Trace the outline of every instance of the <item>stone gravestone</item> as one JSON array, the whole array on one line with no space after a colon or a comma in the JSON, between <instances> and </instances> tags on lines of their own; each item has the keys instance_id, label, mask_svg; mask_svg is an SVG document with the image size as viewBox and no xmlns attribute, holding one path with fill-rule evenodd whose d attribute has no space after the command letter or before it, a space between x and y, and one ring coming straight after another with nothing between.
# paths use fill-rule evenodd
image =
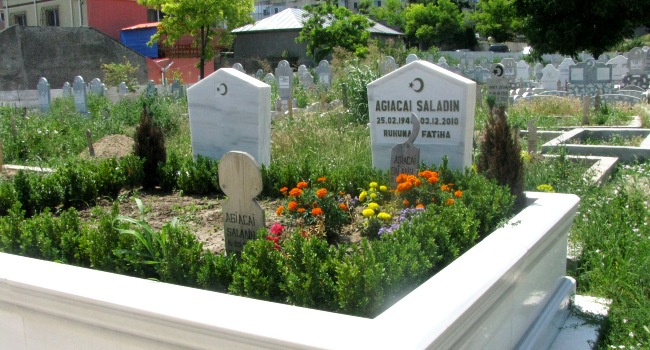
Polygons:
<instances>
[{"instance_id":1,"label":"stone gravestone","mask_svg":"<svg viewBox=\"0 0 650 350\"><path fill-rule=\"evenodd\" d=\"M101 96L103 95L103 89L101 80L98 78L94 78L90 83L90 93Z\"/></svg>"},{"instance_id":2,"label":"stone gravestone","mask_svg":"<svg viewBox=\"0 0 650 350\"><path fill-rule=\"evenodd\" d=\"M273 74L274 73L267 73L264 78L263 81L269 85L273 85L277 83L277 80Z\"/></svg>"},{"instance_id":3,"label":"stone gravestone","mask_svg":"<svg viewBox=\"0 0 650 350\"><path fill-rule=\"evenodd\" d=\"M263 79L265 75L263 70L261 69L259 69L257 70L255 75L258 80L262 80Z\"/></svg>"},{"instance_id":4,"label":"stone gravestone","mask_svg":"<svg viewBox=\"0 0 650 350\"><path fill-rule=\"evenodd\" d=\"M153 80L149 80L149 81L145 89L145 96L150 97L156 96L158 92L154 82Z\"/></svg>"},{"instance_id":5,"label":"stone gravestone","mask_svg":"<svg viewBox=\"0 0 650 350\"><path fill-rule=\"evenodd\" d=\"M420 162L420 149L413 144L413 143L419 134L420 128L420 123L417 116L413 113L411 113L410 122L412 124L413 128L409 137L405 143L394 145L391 151L390 166L390 183L391 189L395 189L397 185L396 179L399 174L417 175L418 173Z\"/></svg>"},{"instance_id":6,"label":"stone gravestone","mask_svg":"<svg viewBox=\"0 0 650 350\"><path fill-rule=\"evenodd\" d=\"M254 198L262 192L262 176L258 165L253 157L245 152L232 151L225 154L221 159L218 166L220 188L228 197L223 206L225 246L228 254L241 252L245 243L250 240L256 239L258 230L265 227L265 212Z\"/></svg>"},{"instance_id":7,"label":"stone gravestone","mask_svg":"<svg viewBox=\"0 0 650 350\"><path fill-rule=\"evenodd\" d=\"M307 72L302 73L299 77L300 84L305 88L308 88L312 86L314 82L314 79L310 72L306 71Z\"/></svg>"},{"instance_id":8,"label":"stone gravestone","mask_svg":"<svg viewBox=\"0 0 650 350\"><path fill-rule=\"evenodd\" d=\"M71 86L69 82L65 82L63 85L62 90L62 96L65 97L63 98L72 96L72 90Z\"/></svg>"},{"instance_id":9,"label":"stone gravestone","mask_svg":"<svg viewBox=\"0 0 650 350\"><path fill-rule=\"evenodd\" d=\"M523 61L525 60L521 60L517 62L516 71L516 77L517 81L522 81L520 82L526 83L530 82L530 67L527 62Z\"/></svg>"},{"instance_id":10,"label":"stone gravestone","mask_svg":"<svg viewBox=\"0 0 650 350\"><path fill-rule=\"evenodd\" d=\"M331 69L329 63L325 60L321 60L319 63L317 69L316 67L316 72L318 76L318 83L326 88L330 87L331 79Z\"/></svg>"},{"instance_id":11,"label":"stone gravestone","mask_svg":"<svg viewBox=\"0 0 650 350\"><path fill-rule=\"evenodd\" d=\"M118 95L121 96L126 96L129 92L128 88L125 82L120 82L120 84L118 86Z\"/></svg>"},{"instance_id":12,"label":"stone gravestone","mask_svg":"<svg viewBox=\"0 0 650 350\"><path fill-rule=\"evenodd\" d=\"M75 76L73 83L73 92L75 107L76 111L81 114L88 114L87 103L87 97L86 84L81 76Z\"/></svg>"},{"instance_id":13,"label":"stone gravestone","mask_svg":"<svg viewBox=\"0 0 650 350\"><path fill-rule=\"evenodd\" d=\"M50 85L45 77L41 77L38 82L37 87L40 110L43 113L47 113L50 108L50 102L51 98L50 93Z\"/></svg>"},{"instance_id":14,"label":"stone gravestone","mask_svg":"<svg viewBox=\"0 0 650 350\"><path fill-rule=\"evenodd\" d=\"M293 71L288 61L283 60L278 63L278 66L275 71L275 76L277 77L278 87L278 92L279 96L282 101L282 111L286 111L288 108L288 102L292 97Z\"/></svg>"},{"instance_id":15,"label":"stone gravestone","mask_svg":"<svg viewBox=\"0 0 650 350\"><path fill-rule=\"evenodd\" d=\"M406 64L410 63L419 59L417 55L413 53L410 53L406 58Z\"/></svg>"},{"instance_id":16,"label":"stone gravestone","mask_svg":"<svg viewBox=\"0 0 650 350\"><path fill-rule=\"evenodd\" d=\"M628 59L622 55L618 55L607 62L607 64L612 66L612 81L620 83L623 79L623 77L627 75L628 71L627 65Z\"/></svg>"},{"instance_id":17,"label":"stone gravestone","mask_svg":"<svg viewBox=\"0 0 650 350\"><path fill-rule=\"evenodd\" d=\"M493 76L487 81L487 85L488 89L487 92L487 96L492 96L495 100L495 106L500 107L506 107L509 105L510 91L510 82L507 78L497 76Z\"/></svg>"},{"instance_id":18,"label":"stone gravestone","mask_svg":"<svg viewBox=\"0 0 650 350\"><path fill-rule=\"evenodd\" d=\"M232 67L233 68L243 73L245 73L245 71L243 67L240 63L234 63Z\"/></svg>"},{"instance_id":19,"label":"stone gravestone","mask_svg":"<svg viewBox=\"0 0 650 350\"><path fill-rule=\"evenodd\" d=\"M628 74L634 75L643 74L645 73L646 56L644 52L643 52L641 48L633 48L628 54Z\"/></svg>"},{"instance_id":20,"label":"stone gravestone","mask_svg":"<svg viewBox=\"0 0 650 350\"><path fill-rule=\"evenodd\" d=\"M391 150L395 145L403 143L411 136L412 128L410 121L411 113L415 113L419 118L421 129L415 144L421 149L421 161L427 164L439 164L446 155L449 160L449 166L453 169L461 169L471 165L472 143L476 97L476 82L443 69L432 63L422 60L417 60L386 75L367 85L370 120L372 156L372 166L384 170L389 170L391 161Z\"/></svg>"},{"instance_id":21,"label":"stone gravestone","mask_svg":"<svg viewBox=\"0 0 650 350\"><path fill-rule=\"evenodd\" d=\"M190 125L192 151L194 156L200 155L214 159L219 159L229 151L241 151L250 154L260 163L266 166L270 166L271 101L271 87L267 84L232 68L222 68L187 89L187 95Z\"/></svg>"},{"instance_id":22,"label":"stone gravestone","mask_svg":"<svg viewBox=\"0 0 650 350\"><path fill-rule=\"evenodd\" d=\"M445 57L440 57L437 62L437 64L438 66L447 70L451 69L450 68L449 63L448 65L447 61Z\"/></svg>"},{"instance_id":23,"label":"stone gravestone","mask_svg":"<svg viewBox=\"0 0 650 350\"><path fill-rule=\"evenodd\" d=\"M570 69L570 67L575 65L575 62L570 58L565 58L560 64L558 67L558 79L563 90L565 89L566 85L569 81Z\"/></svg>"},{"instance_id":24,"label":"stone gravestone","mask_svg":"<svg viewBox=\"0 0 650 350\"><path fill-rule=\"evenodd\" d=\"M612 67L605 64L597 62L593 59L589 59L584 62L582 62L570 67L570 86L569 93L575 96L583 96L587 94L593 96L597 93L603 94L607 94L611 93L613 85L611 79Z\"/></svg>"},{"instance_id":25,"label":"stone gravestone","mask_svg":"<svg viewBox=\"0 0 650 350\"><path fill-rule=\"evenodd\" d=\"M542 70L541 87L546 90L557 90L557 84L559 80L559 71L551 64L547 64Z\"/></svg>"},{"instance_id":26,"label":"stone gravestone","mask_svg":"<svg viewBox=\"0 0 650 350\"><path fill-rule=\"evenodd\" d=\"M173 98L178 99L182 98L184 95L184 91L183 86L179 80L178 79L174 79L171 86L171 94Z\"/></svg>"},{"instance_id":27,"label":"stone gravestone","mask_svg":"<svg viewBox=\"0 0 650 350\"><path fill-rule=\"evenodd\" d=\"M471 76L474 81L475 81L480 84L485 84L491 78L492 74L490 71L482 67L478 66L471 72L470 76Z\"/></svg>"},{"instance_id":28,"label":"stone gravestone","mask_svg":"<svg viewBox=\"0 0 650 350\"><path fill-rule=\"evenodd\" d=\"M303 64L304 65L300 65L297 70L297 75L299 76L303 75L303 74L308 72L308 71L307 67Z\"/></svg>"},{"instance_id":29,"label":"stone gravestone","mask_svg":"<svg viewBox=\"0 0 650 350\"><path fill-rule=\"evenodd\" d=\"M392 56L387 56L380 62L379 69L381 75L385 75L397 69L399 67L398 66L395 60Z\"/></svg>"}]
</instances>

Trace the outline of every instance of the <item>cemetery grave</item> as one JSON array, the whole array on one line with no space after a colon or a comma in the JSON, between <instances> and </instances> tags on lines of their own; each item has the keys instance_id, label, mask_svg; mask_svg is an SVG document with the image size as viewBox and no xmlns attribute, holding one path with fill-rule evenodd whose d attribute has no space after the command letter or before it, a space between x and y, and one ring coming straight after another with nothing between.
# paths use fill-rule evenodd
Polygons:
<instances>
[{"instance_id":1,"label":"cemetery grave","mask_svg":"<svg viewBox=\"0 0 650 350\"><path fill-rule=\"evenodd\" d=\"M328 177L329 181L345 185L351 195L361 196L357 189L366 188L369 196L371 189L380 188L379 184L368 184L366 179L375 177L381 179L379 173L367 174L359 174L362 168L352 168L344 174L337 174L336 170L345 168L346 164L354 164L356 160L363 159L359 162L364 166L369 166L371 153L375 162L374 146L371 137L377 131L370 128L370 135L365 125L349 125L344 129L342 128L341 117L336 114L343 113L340 108L328 113L319 112L313 113L302 111L293 116L271 123L270 112L270 96L265 95L268 87L257 79L226 70L227 76L215 74L188 90L188 99L190 104L197 103L202 104L198 109L193 105L189 107L190 115L184 121L187 125L180 130L192 130L191 141L186 133L184 148L185 155L191 154L194 147L188 147L195 144L195 137L201 136L201 132L212 132L228 123L225 118L215 126L205 127L210 121L211 116L230 113L234 117L256 113L248 112L248 108L255 109L254 102L249 102L243 97L256 97L258 91L262 96L256 100L264 105L257 114L262 118L261 123L238 128L227 125L226 133L219 139L226 140L228 135L237 140L236 133L254 131L262 137L246 137L248 143L263 143L269 140L268 146L263 146L269 150L268 164L288 164L299 149L306 149L313 159L326 159L327 167L311 167L306 163L302 169L298 166L291 169L297 174L308 174L295 180L310 180L307 186L320 184L318 171L331 172L332 176ZM419 144L419 139L429 137L429 133L440 135L447 135L447 128L449 137L435 137L442 139L432 143L436 147L463 147L449 160L453 167L458 169L472 164L465 159L467 153L471 153L471 138L475 130L470 126L468 127L462 123L474 124L474 101L476 101L474 83L464 78L457 78L440 67L434 67L430 64L415 60L403 68L395 67L376 83L372 83L369 89L371 124L374 119L378 125L382 117L392 128L383 129L380 134L387 137L387 132L397 132L395 140L382 146L387 149L389 163L402 156L401 160L413 156L405 148L426 146L426 142ZM224 252L226 239L220 237L223 233L223 223L233 217L222 195L206 194L191 196L179 193L162 195L158 193L139 193L132 189L118 193L118 200L121 214L134 218L143 213L142 208L137 207L130 198L136 196L142 199L147 213L147 222L156 230L163 230L173 217L180 217L181 222L189 226L191 231L204 243L204 248L214 252ZM267 216L265 226L271 231L276 222L285 222L277 209L288 202L283 198L266 197L260 200L261 207ZM393 321L410 314L413 310L401 305L424 305L422 300L405 299L404 303L371 321L375 324L389 325ZM418 99L418 93L430 88L430 83L437 79L457 79L450 84L458 83L458 90L446 91L435 90L438 101ZM358 242L361 237L358 228L365 221L363 212L368 207L360 206L355 208L356 220L344 226L341 231L349 242ZM554 271L563 275L564 271L560 263L566 255L566 243L559 239L558 246L551 249L553 253L548 253L548 247L544 247L543 252L539 257L556 263ZM526 327L515 318L514 319L509 311L504 314L497 314L495 319L486 324L488 332L499 333L499 329L493 327L504 322L504 318L521 334L508 341L516 342ZM222 97L230 96L231 88L244 81L244 87L253 87L235 98L246 101L229 104L233 101L223 101L215 107L209 101ZM442 347L459 342L476 345L484 340L472 338L471 333L465 333L467 337L441 337L437 345ZM366 134L366 145L351 138L332 144L328 143L328 149L319 148L319 143L307 145L306 139L312 139L322 141L341 140L352 135ZM357 158L353 161L340 162L332 154L342 153L345 147L354 148L351 153L365 154L365 157ZM384 82L403 84L407 88L389 97L380 89ZM503 232L497 236L504 239L498 242L489 240L502 247L513 240L524 244L520 235L512 237ZM452 297L443 293L438 301L435 297L432 313L436 313L446 308L444 299ZM411 118L416 118L421 123L426 120L429 125L437 125L443 128L428 130L421 126L423 130L417 130ZM557 296L571 294L572 283L568 280L563 280L562 289ZM543 344L544 340L537 339L532 335L524 334L521 339L530 344ZM288 181L290 177L284 177L282 181L272 182L276 186L299 186L294 182ZM425 322L411 322L413 339L417 339L416 333ZM87 208L81 215L83 219L92 220L97 214ZM509 232L519 225L533 229L527 221L523 224L519 222L505 228L505 232ZM238 224L252 223L253 219L242 218L241 213L236 213ZM102 138L93 145L96 152L96 158L100 158L98 150L107 138ZM295 151L280 153L273 151L281 146L290 146ZM541 280L536 274L529 282L536 290ZM476 264L467 259L459 265L465 264L468 270L476 269ZM102 200L98 203L107 211L113 204L108 200ZM456 276L451 272L447 272L438 277L458 280ZM213 155L213 159L218 159L223 155L242 146L236 144L235 148L222 152L218 156ZM478 248L493 257L495 246L491 248ZM435 120L454 120L458 118L458 122L431 123ZM307 138L302 138L294 143L297 133L306 134ZM196 113L197 109L204 119L197 124ZM362 325L357 333L365 335L366 325ZM480 286L475 285L466 287L467 291L477 290ZM421 291L430 299L431 291L425 288ZM262 191L281 191L281 188L266 188ZM228 105L228 112L217 111L224 105ZM517 297L525 297L527 292L516 292ZM296 129L281 129L293 125L301 125ZM230 181L219 179L219 183L226 186ZM563 204L574 201L574 197L569 196ZM394 157L392 151L400 148L399 155ZM546 217L543 213L538 213L530 217ZM521 317L528 319L534 318L531 313ZM277 312L291 314L280 307ZM224 189L229 198L236 196ZM199 154L194 154L195 162L199 162ZM477 309L468 310L468 315L473 314ZM410 138L409 131L419 136ZM566 305L565 300L557 300L561 305ZM379 182L387 185L386 177ZM308 344L303 342L294 339L297 344ZM341 319L343 323L352 322L347 319ZM305 230L304 234L308 235L313 231ZM485 255L480 261L489 261ZM268 126L270 135L264 134ZM455 200L462 202L459 194ZM215 175L215 168L208 168ZM502 284L499 288L511 288ZM451 311L456 311L455 306L451 306ZM460 106L466 103L472 107ZM235 144L233 140L224 143ZM526 248L526 254L533 254ZM510 306L505 309L512 310L514 306ZM445 332L442 327L440 331L445 336ZM322 342L323 338L313 337ZM245 189L257 193L252 188ZM521 272L511 272L519 276ZM545 201L541 195L540 203ZM568 227L571 220L564 224ZM388 112L382 116L380 112ZM472 195L468 191L465 196ZM309 313L310 317L318 317ZM532 310L527 308L524 313ZM544 277L546 272L540 272ZM265 321L267 316L261 316ZM255 218L255 225L259 223ZM532 247L537 243L530 243ZM449 102L446 108L445 101ZM250 187L259 187L255 184ZM254 151L259 150L253 146ZM265 159L263 155L258 158ZM363 178L365 182L358 181ZM454 127L461 124L460 128ZM489 273L482 276L488 277ZM441 294L440 288L436 288ZM198 91L198 95L193 95Z\"/></svg>"}]
</instances>

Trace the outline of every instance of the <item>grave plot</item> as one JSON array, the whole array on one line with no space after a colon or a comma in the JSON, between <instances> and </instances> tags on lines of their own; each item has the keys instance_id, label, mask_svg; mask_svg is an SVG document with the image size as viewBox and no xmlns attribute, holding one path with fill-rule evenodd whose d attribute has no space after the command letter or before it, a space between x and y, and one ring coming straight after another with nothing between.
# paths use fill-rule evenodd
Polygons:
<instances>
[{"instance_id":1,"label":"grave plot","mask_svg":"<svg viewBox=\"0 0 650 350\"><path fill-rule=\"evenodd\" d=\"M598 129L590 128L578 128L569 131L542 145L542 153L556 153L560 147L566 148L568 154L577 155L601 156L616 157L622 162L632 162L637 160L650 159L650 129L628 129L620 128L612 129L602 128Z\"/></svg>"}]
</instances>

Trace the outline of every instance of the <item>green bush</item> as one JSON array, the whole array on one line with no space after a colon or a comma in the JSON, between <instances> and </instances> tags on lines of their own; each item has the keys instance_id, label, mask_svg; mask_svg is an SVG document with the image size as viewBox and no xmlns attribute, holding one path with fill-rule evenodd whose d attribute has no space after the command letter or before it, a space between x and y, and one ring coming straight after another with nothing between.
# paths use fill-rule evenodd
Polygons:
<instances>
[{"instance_id":1,"label":"green bush","mask_svg":"<svg viewBox=\"0 0 650 350\"><path fill-rule=\"evenodd\" d=\"M0 179L0 216L7 215L12 206L18 201L16 192L12 182L2 181Z\"/></svg>"},{"instance_id":2,"label":"green bush","mask_svg":"<svg viewBox=\"0 0 650 350\"><path fill-rule=\"evenodd\" d=\"M232 254L228 255L220 254L219 255L209 252L204 252L197 276L197 283L202 288L218 292L227 292L233 279L233 274L238 260L236 255Z\"/></svg>"}]
</instances>

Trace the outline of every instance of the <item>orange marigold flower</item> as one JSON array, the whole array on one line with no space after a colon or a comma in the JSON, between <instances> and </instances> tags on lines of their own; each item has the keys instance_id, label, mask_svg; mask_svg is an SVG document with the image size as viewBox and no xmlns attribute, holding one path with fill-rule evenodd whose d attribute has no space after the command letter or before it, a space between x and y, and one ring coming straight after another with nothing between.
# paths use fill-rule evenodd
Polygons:
<instances>
[{"instance_id":1,"label":"orange marigold flower","mask_svg":"<svg viewBox=\"0 0 650 350\"><path fill-rule=\"evenodd\" d=\"M397 191L398 192L403 192L408 190L412 188L412 184L409 182L406 182L398 184Z\"/></svg>"},{"instance_id":2,"label":"orange marigold flower","mask_svg":"<svg viewBox=\"0 0 650 350\"><path fill-rule=\"evenodd\" d=\"M345 192L344 191L340 191L339 194L340 196L344 196L345 194Z\"/></svg>"},{"instance_id":3,"label":"orange marigold flower","mask_svg":"<svg viewBox=\"0 0 650 350\"><path fill-rule=\"evenodd\" d=\"M300 207L302 208L298 208L297 212L300 213L304 213L306 210L307 209Z\"/></svg>"},{"instance_id":4,"label":"orange marigold flower","mask_svg":"<svg viewBox=\"0 0 650 350\"><path fill-rule=\"evenodd\" d=\"M284 207L283 206L279 206L276 210L276 215L282 215L283 211L284 211Z\"/></svg>"},{"instance_id":5,"label":"orange marigold flower","mask_svg":"<svg viewBox=\"0 0 650 350\"><path fill-rule=\"evenodd\" d=\"M341 210L346 211L348 211L348 208L346 204L344 203L339 203L338 206Z\"/></svg>"},{"instance_id":6,"label":"orange marigold flower","mask_svg":"<svg viewBox=\"0 0 650 350\"><path fill-rule=\"evenodd\" d=\"M421 184L421 180L416 178L414 182L414 186L417 187L419 187Z\"/></svg>"},{"instance_id":7,"label":"orange marigold flower","mask_svg":"<svg viewBox=\"0 0 650 350\"><path fill-rule=\"evenodd\" d=\"M416 176L414 175L408 175L407 177L407 181L413 184L418 180Z\"/></svg>"},{"instance_id":8,"label":"orange marigold flower","mask_svg":"<svg viewBox=\"0 0 650 350\"><path fill-rule=\"evenodd\" d=\"M445 205L453 205L455 202L453 198L448 198L445 203Z\"/></svg>"},{"instance_id":9,"label":"orange marigold flower","mask_svg":"<svg viewBox=\"0 0 650 350\"><path fill-rule=\"evenodd\" d=\"M316 180L319 182L324 182L328 179L325 177L320 177Z\"/></svg>"},{"instance_id":10,"label":"orange marigold flower","mask_svg":"<svg viewBox=\"0 0 650 350\"><path fill-rule=\"evenodd\" d=\"M446 192L450 191L450 189L448 185L443 184L441 187L441 191L445 191Z\"/></svg>"},{"instance_id":11,"label":"orange marigold flower","mask_svg":"<svg viewBox=\"0 0 650 350\"><path fill-rule=\"evenodd\" d=\"M319 198L323 198L325 197L327 193L327 189L323 188L322 188L318 190L317 189L316 196Z\"/></svg>"},{"instance_id":12,"label":"orange marigold flower","mask_svg":"<svg viewBox=\"0 0 650 350\"><path fill-rule=\"evenodd\" d=\"M410 202L406 199L404 199L402 203L404 207L408 207L409 203Z\"/></svg>"},{"instance_id":13,"label":"orange marigold flower","mask_svg":"<svg viewBox=\"0 0 650 350\"><path fill-rule=\"evenodd\" d=\"M462 196L462 191L460 190L458 190L454 192L454 196L457 198L461 198Z\"/></svg>"},{"instance_id":14,"label":"orange marigold flower","mask_svg":"<svg viewBox=\"0 0 650 350\"><path fill-rule=\"evenodd\" d=\"M399 174L396 178L396 182L399 183L403 183L407 181L408 180L408 176L405 174Z\"/></svg>"},{"instance_id":15,"label":"orange marigold flower","mask_svg":"<svg viewBox=\"0 0 650 350\"><path fill-rule=\"evenodd\" d=\"M319 207L315 207L317 208L313 208L311 212L313 216L318 216L323 214L323 210Z\"/></svg>"},{"instance_id":16,"label":"orange marigold flower","mask_svg":"<svg viewBox=\"0 0 650 350\"><path fill-rule=\"evenodd\" d=\"M439 180L439 179L437 175L433 176L432 176L427 179L427 181L431 184L436 184Z\"/></svg>"},{"instance_id":17,"label":"orange marigold flower","mask_svg":"<svg viewBox=\"0 0 650 350\"><path fill-rule=\"evenodd\" d=\"M293 188L289 193L289 195L294 197L298 197L302 194L302 190L298 188Z\"/></svg>"},{"instance_id":18,"label":"orange marigold flower","mask_svg":"<svg viewBox=\"0 0 650 350\"><path fill-rule=\"evenodd\" d=\"M418 204L416 207L416 209L423 209L426 207L422 204Z\"/></svg>"},{"instance_id":19,"label":"orange marigold flower","mask_svg":"<svg viewBox=\"0 0 650 350\"><path fill-rule=\"evenodd\" d=\"M308 183L303 181L299 182L298 183L296 186L298 189L303 189L308 187Z\"/></svg>"},{"instance_id":20,"label":"orange marigold flower","mask_svg":"<svg viewBox=\"0 0 650 350\"><path fill-rule=\"evenodd\" d=\"M288 210L291 211L295 211L297 208L298 207L298 203L296 201L292 201L288 203Z\"/></svg>"},{"instance_id":21,"label":"orange marigold flower","mask_svg":"<svg viewBox=\"0 0 650 350\"><path fill-rule=\"evenodd\" d=\"M281 187L279 191L284 195L286 195L288 190L288 187Z\"/></svg>"}]
</instances>

